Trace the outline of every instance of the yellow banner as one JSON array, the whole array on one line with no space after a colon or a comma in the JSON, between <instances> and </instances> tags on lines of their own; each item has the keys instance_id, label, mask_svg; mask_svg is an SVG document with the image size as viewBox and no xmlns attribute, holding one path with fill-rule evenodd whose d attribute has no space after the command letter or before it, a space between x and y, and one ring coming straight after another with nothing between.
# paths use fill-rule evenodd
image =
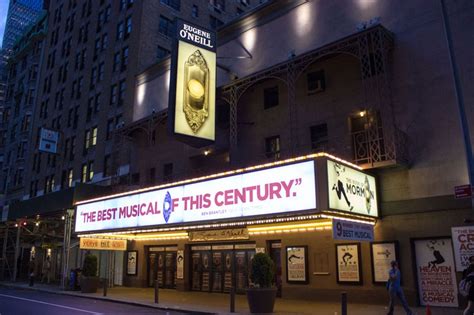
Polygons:
<instances>
[{"instance_id":1,"label":"yellow banner","mask_svg":"<svg viewBox=\"0 0 474 315\"><path fill-rule=\"evenodd\" d=\"M101 250L112 250L125 251L127 248L127 240L115 240L109 239L87 238L80 238L80 249Z\"/></svg>"}]
</instances>

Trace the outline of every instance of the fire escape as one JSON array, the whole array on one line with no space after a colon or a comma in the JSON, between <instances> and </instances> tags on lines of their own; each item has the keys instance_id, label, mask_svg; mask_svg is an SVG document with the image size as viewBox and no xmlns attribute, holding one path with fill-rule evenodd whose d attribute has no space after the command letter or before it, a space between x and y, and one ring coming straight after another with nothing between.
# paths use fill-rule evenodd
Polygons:
<instances>
[{"instance_id":1,"label":"fire escape","mask_svg":"<svg viewBox=\"0 0 474 315\"><path fill-rule=\"evenodd\" d=\"M288 125L290 130L291 154L293 156L308 153L299 146L297 134L298 126L295 86L297 79L309 66L323 57L336 54L349 54L359 60L365 103L365 116L366 121L360 129L350 131L352 141L353 161L364 168L371 168L404 165L408 163L407 144L407 136L397 127L394 117L391 98L389 64L389 53L393 46L393 35L381 25L377 25L344 38L251 75L234 81L222 88L222 97L230 106L230 153L232 157L237 148L238 131L237 116L237 108L239 100L249 87L262 80L269 79L277 79L285 82L288 89L288 101L289 110Z\"/></svg>"}]
</instances>

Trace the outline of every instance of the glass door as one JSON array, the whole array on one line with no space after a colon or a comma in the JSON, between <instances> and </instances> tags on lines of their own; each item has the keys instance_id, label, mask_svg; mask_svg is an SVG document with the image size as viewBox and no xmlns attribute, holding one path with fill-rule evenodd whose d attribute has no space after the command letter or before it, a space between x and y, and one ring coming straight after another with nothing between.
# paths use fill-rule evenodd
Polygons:
<instances>
[{"instance_id":1,"label":"glass door","mask_svg":"<svg viewBox=\"0 0 474 315\"><path fill-rule=\"evenodd\" d=\"M212 262L212 291L215 292L222 292L223 270L223 255L222 251L214 251L212 254L213 259Z\"/></svg>"},{"instance_id":2,"label":"glass door","mask_svg":"<svg viewBox=\"0 0 474 315\"><path fill-rule=\"evenodd\" d=\"M202 253L202 281L201 290L204 291L210 291L210 285L211 265L212 262L211 253L207 251L203 252Z\"/></svg>"},{"instance_id":3,"label":"glass door","mask_svg":"<svg viewBox=\"0 0 474 315\"><path fill-rule=\"evenodd\" d=\"M164 262L165 260L164 269L165 280L164 283L164 287L169 288L175 288L176 286L175 280L176 278L176 252L166 252L164 256Z\"/></svg>"},{"instance_id":4,"label":"glass door","mask_svg":"<svg viewBox=\"0 0 474 315\"><path fill-rule=\"evenodd\" d=\"M232 268L233 256L233 251L228 251L224 252L225 259L224 260L223 268L224 266L224 292L230 292L230 290L232 286L232 278L233 272Z\"/></svg>"},{"instance_id":5,"label":"glass door","mask_svg":"<svg viewBox=\"0 0 474 315\"><path fill-rule=\"evenodd\" d=\"M199 291L201 290L201 252L193 252L192 255L192 281L191 286L192 290Z\"/></svg>"},{"instance_id":6,"label":"glass door","mask_svg":"<svg viewBox=\"0 0 474 315\"><path fill-rule=\"evenodd\" d=\"M157 253L155 252L152 252L148 253L148 286L150 287L154 287L154 280L157 279L157 267L156 263L157 257Z\"/></svg>"}]
</instances>

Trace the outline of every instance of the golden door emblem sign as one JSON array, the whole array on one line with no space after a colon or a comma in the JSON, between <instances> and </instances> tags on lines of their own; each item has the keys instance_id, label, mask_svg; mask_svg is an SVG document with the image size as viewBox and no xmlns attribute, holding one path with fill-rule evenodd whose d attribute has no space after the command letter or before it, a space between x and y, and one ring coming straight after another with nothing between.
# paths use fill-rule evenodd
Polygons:
<instances>
[{"instance_id":1,"label":"golden door emblem sign","mask_svg":"<svg viewBox=\"0 0 474 315\"><path fill-rule=\"evenodd\" d=\"M209 115L209 69L206 60L198 48L197 50L188 57L184 65L184 79L185 84L183 86L184 99L183 109L187 123L195 135L205 122Z\"/></svg>"}]
</instances>

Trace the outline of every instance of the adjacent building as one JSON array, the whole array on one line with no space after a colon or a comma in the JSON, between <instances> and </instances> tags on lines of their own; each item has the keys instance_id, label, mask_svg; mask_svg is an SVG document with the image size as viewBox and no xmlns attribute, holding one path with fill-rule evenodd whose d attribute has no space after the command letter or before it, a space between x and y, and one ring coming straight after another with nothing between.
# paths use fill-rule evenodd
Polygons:
<instances>
[{"instance_id":1,"label":"adjacent building","mask_svg":"<svg viewBox=\"0 0 474 315\"><path fill-rule=\"evenodd\" d=\"M29 66L30 59L14 59L9 80L7 95L10 110L4 116L6 138L12 140L7 145L2 176L2 183L5 190L10 192L4 197L3 217L13 218L32 217L36 223L37 214L53 213L60 222L65 209L73 207L73 201L89 183L119 189L128 189L131 182L127 166L117 167L114 153L117 148L114 131L131 121L135 76L157 62L167 57L170 53L172 32L175 18L179 17L210 28L217 28L256 6L260 2L197 1L161 0L81 1L71 0L49 2L42 40L41 57L35 55L31 61L40 62L33 68ZM59 139L51 150L45 150L40 146L43 140L42 131ZM41 82L33 91L25 90L28 73L19 72L33 70L35 74L34 83ZM27 112L19 104L16 96L34 104ZM28 121L28 132L22 133L22 124L11 119L12 115L16 118ZM24 40L27 48L34 50L36 37L32 40L27 34ZM18 133L24 134L28 143L18 137ZM55 250L52 255L57 255L61 250ZM35 85L28 81L31 90ZM16 203L17 209L10 207ZM50 227L56 224L53 219ZM100 191L100 187L91 190Z\"/></svg>"}]
</instances>

